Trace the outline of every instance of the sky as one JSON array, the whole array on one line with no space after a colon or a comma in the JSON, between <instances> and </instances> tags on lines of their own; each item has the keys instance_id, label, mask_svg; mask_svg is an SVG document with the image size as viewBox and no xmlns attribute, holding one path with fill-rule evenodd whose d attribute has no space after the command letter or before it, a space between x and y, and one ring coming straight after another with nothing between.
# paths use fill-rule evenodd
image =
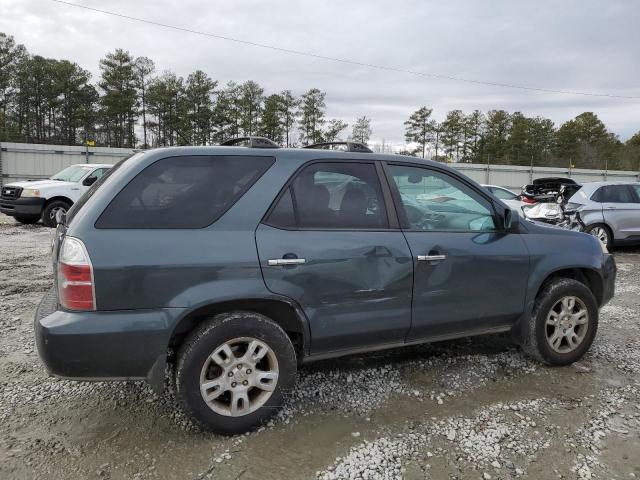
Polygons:
<instances>
[{"instance_id":1,"label":"sky","mask_svg":"<svg viewBox=\"0 0 640 480\"><path fill-rule=\"evenodd\" d=\"M184 77L199 68L220 82L254 80L264 87L267 94L289 89L298 95L313 87L326 91L327 117L341 119L352 125L362 114L372 119L373 142L404 143L404 121L422 105L432 108L434 117L441 121L449 110L502 109L550 118L558 125L584 111L593 111L624 141L640 129L640 3L636 0L552 0L521 1L335 0L235 0L69 0L70 2L172 25L284 48L418 72L548 89L639 97L626 99L537 92L419 76L289 54L150 25L56 3L51 0L0 0L0 31L13 36L33 54L74 61L98 78L98 60L117 47L154 60L158 71L171 70Z\"/></svg>"}]
</instances>

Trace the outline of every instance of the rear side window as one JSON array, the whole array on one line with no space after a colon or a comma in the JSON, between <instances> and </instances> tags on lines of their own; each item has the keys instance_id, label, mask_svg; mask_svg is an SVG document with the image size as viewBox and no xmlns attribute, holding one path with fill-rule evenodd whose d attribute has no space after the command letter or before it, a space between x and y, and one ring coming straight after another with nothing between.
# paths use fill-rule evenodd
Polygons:
<instances>
[{"instance_id":1,"label":"rear side window","mask_svg":"<svg viewBox=\"0 0 640 480\"><path fill-rule=\"evenodd\" d=\"M96 222L96 228L154 229L173 228L203 228L213 223L225 213L259 178L274 162L273 157L241 156L179 156L162 159L147 167L125 186L112 201Z\"/></svg>"},{"instance_id":2,"label":"rear side window","mask_svg":"<svg viewBox=\"0 0 640 480\"><path fill-rule=\"evenodd\" d=\"M604 203L634 203L635 201L632 190L626 185L611 185L602 187L592 196L592 200Z\"/></svg>"}]
</instances>

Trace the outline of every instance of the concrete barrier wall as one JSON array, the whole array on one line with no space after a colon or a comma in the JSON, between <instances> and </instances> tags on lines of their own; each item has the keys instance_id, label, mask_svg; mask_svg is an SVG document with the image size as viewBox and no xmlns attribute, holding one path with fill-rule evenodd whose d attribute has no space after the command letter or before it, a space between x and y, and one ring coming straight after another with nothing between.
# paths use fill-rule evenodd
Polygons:
<instances>
[{"instance_id":1,"label":"concrete barrier wall","mask_svg":"<svg viewBox=\"0 0 640 480\"><path fill-rule=\"evenodd\" d=\"M11 143L0 143L0 179L3 184L19 180L47 178L70 165L80 163L103 163L112 164L134 153L133 149L98 147L65 146L51 145ZM518 190L523 185L530 183L532 179L551 176L570 177L579 182L600 181L604 180L615 181L640 181L640 173L629 171L611 171L542 167L454 163L450 165L480 183L499 185Z\"/></svg>"}]
</instances>

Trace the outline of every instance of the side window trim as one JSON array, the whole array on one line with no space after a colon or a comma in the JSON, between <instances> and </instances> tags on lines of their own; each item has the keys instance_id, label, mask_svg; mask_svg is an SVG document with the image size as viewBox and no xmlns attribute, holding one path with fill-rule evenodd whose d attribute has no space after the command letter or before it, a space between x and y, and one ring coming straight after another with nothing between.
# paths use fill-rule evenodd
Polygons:
<instances>
[{"instance_id":1,"label":"side window trim","mask_svg":"<svg viewBox=\"0 0 640 480\"><path fill-rule=\"evenodd\" d=\"M282 230L295 231L396 231L401 229L399 219L397 215L393 199L393 195L389 185L380 160L372 159L348 159L324 158L319 158L307 161L298 167L291 175L287 181L278 193L267 210L260 223L275 228ZM299 227L300 223L295 193L292 184L302 171L309 166L318 163L335 163L339 164L356 163L374 165L383 196L382 200L388 221L388 226L384 228L331 228ZM272 212L289 189L290 189L294 209L294 213L296 225L294 228L271 224L269 218Z\"/></svg>"},{"instance_id":2,"label":"side window trim","mask_svg":"<svg viewBox=\"0 0 640 480\"><path fill-rule=\"evenodd\" d=\"M494 203L487 192L483 192L467 182L464 178L458 177L443 169L427 165L421 165L409 162L382 161L382 166L386 179L391 190L394 203L400 224L400 228L405 231L425 232L422 230L415 230L411 228L399 191L388 166L401 166L418 168L446 176L455 180L461 183L485 200L488 204L492 213L493 222L496 226L494 230L489 230L482 233L500 232L498 215ZM431 230L435 232L462 233L471 233L466 230Z\"/></svg>"}]
</instances>

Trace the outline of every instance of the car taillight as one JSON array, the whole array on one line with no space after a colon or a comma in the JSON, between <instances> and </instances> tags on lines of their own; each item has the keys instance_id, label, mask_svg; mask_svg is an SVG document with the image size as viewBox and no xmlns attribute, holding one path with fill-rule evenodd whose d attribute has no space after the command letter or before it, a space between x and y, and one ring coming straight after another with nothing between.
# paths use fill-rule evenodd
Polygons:
<instances>
[{"instance_id":1,"label":"car taillight","mask_svg":"<svg viewBox=\"0 0 640 480\"><path fill-rule=\"evenodd\" d=\"M522 198L522 202L526 204L533 204L537 203L535 200L526 196L523 196Z\"/></svg>"},{"instance_id":2,"label":"car taillight","mask_svg":"<svg viewBox=\"0 0 640 480\"><path fill-rule=\"evenodd\" d=\"M84 244L78 239L71 237L64 237L60 252L57 267L57 279L59 300L62 307L71 310L95 310L95 301L93 271L92 265Z\"/></svg>"}]
</instances>

